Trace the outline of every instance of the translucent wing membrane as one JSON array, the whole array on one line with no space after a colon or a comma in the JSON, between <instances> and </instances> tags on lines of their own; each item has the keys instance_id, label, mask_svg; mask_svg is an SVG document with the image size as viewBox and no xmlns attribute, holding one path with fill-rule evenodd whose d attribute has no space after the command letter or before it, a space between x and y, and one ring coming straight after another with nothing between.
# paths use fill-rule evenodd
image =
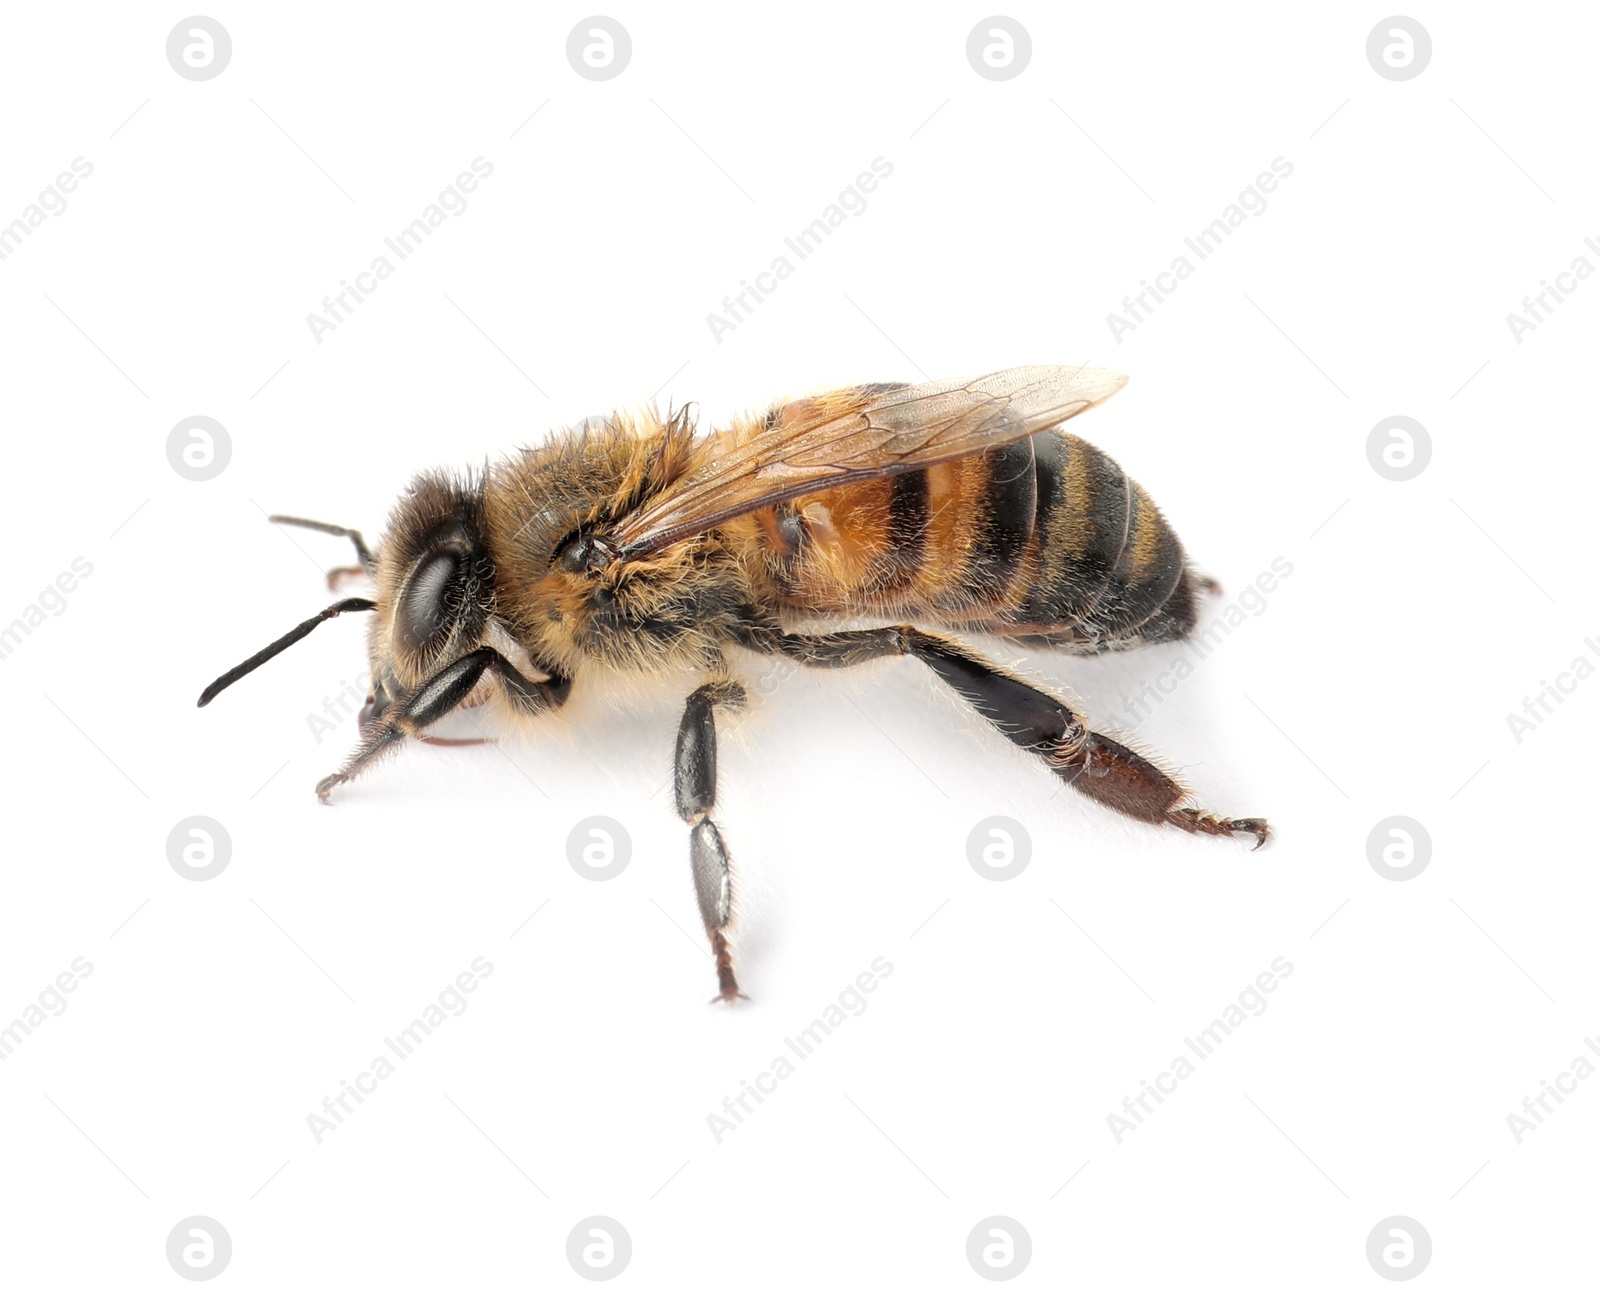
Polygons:
<instances>
[{"instance_id":1,"label":"translucent wing membrane","mask_svg":"<svg viewBox=\"0 0 1600 1299\"><path fill-rule=\"evenodd\" d=\"M797 496L869 478L892 475L989 450L1042 432L1105 400L1125 385L1127 375L1104 369L1038 366L1009 369L969 380L936 382L886 391L882 386L844 390L793 402L776 410L764 429L736 444L724 434L707 440L697 467L619 521L609 536L623 559L642 557L739 516Z\"/></svg>"}]
</instances>

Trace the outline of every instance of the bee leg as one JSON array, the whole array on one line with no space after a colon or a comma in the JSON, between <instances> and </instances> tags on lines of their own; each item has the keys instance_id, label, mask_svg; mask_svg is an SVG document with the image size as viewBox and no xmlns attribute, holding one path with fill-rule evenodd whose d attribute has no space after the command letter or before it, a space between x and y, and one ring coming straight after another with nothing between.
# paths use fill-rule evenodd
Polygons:
<instances>
[{"instance_id":1,"label":"bee leg","mask_svg":"<svg viewBox=\"0 0 1600 1299\"><path fill-rule=\"evenodd\" d=\"M373 719L362 744L339 771L324 778L316 787L317 796L326 803L333 788L350 780L376 758L408 736L414 736L459 706L470 694L486 671L493 671L500 677L507 698L524 711L534 713L561 706L570 692L571 681L558 675L544 681L530 681L494 648L486 646L470 652L441 670L405 701Z\"/></svg>"},{"instance_id":2,"label":"bee leg","mask_svg":"<svg viewBox=\"0 0 1600 1299\"><path fill-rule=\"evenodd\" d=\"M357 530L293 516L271 515L268 521L279 525L300 527L350 539L356 551L359 566L334 568L327 572L326 577L330 590L338 590L345 576L374 576L377 562L375 555L370 551L361 533Z\"/></svg>"},{"instance_id":3,"label":"bee leg","mask_svg":"<svg viewBox=\"0 0 1600 1299\"><path fill-rule=\"evenodd\" d=\"M889 655L910 655L922 661L1013 743L1041 757L1062 780L1084 795L1131 818L1153 824L1169 824L1193 834L1253 835L1259 848L1270 835L1264 818L1225 819L1189 806L1190 794L1175 778L1129 747L1093 731L1065 704L948 640L908 626L813 636L783 635L759 647L773 649L814 666L845 666Z\"/></svg>"},{"instance_id":4,"label":"bee leg","mask_svg":"<svg viewBox=\"0 0 1600 1299\"><path fill-rule=\"evenodd\" d=\"M1153 823L1166 823L1194 834L1243 835L1254 837L1256 849L1265 844L1271 831L1264 818L1224 818L1187 805L1191 796L1180 783L1150 760L1114 740L1094 732L1085 732L1083 745L1074 753L1047 754L1046 758L1068 784L1085 795L1132 818Z\"/></svg>"},{"instance_id":5,"label":"bee leg","mask_svg":"<svg viewBox=\"0 0 1600 1299\"><path fill-rule=\"evenodd\" d=\"M341 589L346 579L370 576L369 570L359 566L343 566L328 570L326 574L327 584L330 590L337 591Z\"/></svg>"},{"instance_id":6,"label":"bee leg","mask_svg":"<svg viewBox=\"0 0 1600 1299\"><path fill-rule=\"evenodd\" d=\"M746 700L743 688L733 681L719 681L702 685L689 696L678 733L674 758L674 797L678 814L690 827L690 862L700 914L711 943L719 981L718 1001L731 1002L743 996L737 985L726 931L734 917L730 858L720 830L710 816L716 802L717 748L714 709L719 705L737 708Z\"/></svg>"},{"instance_id":7,"label":"bee leg","mask_svg":"<svg viewBox=\"0 0 1600 1299\"><path fill-rule=\"evenodd\" d=\"M417 733L416 738L426 744L439 747L470 747L498 743L497 738L481 734L477 737L459 738L438 736L425 733ZM457 706L456 713L467 713L480 708L488 701L485 697L474 700L469 700Z\"/></svg>"}]
</instances>

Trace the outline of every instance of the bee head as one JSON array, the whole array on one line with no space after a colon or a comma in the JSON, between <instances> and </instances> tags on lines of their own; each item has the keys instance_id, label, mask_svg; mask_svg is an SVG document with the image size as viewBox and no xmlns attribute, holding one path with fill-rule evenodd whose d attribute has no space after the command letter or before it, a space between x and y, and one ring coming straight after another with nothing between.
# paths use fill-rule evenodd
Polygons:
<instances>
[{"instance_id":1,"label":"bee head","mask_svg":"<svg viewBox=\"0 0 1600 1299\"><path fill-rule=\"evenodd\" d=\"M371 627L370 652L375 705L415 688L448 663L480 646L495 607L495 569L485 539L483 488L482 481L427 473L415 479L392 513L380 550L376 577L375 618Z\"/></svg>"},{"instance_id":2,"label":"bee head","mask_svg":"<svg viewBox=\"0 0 1600 1299\"><path fill-rule=\"evenodd\" d=\"M272 516L272 521L348 537L353 540L363 569L376 579L376 596L343 598L300 624L208 685L197 702L203 708L225 689L303 639L324 622L347 612L375 612L368 636L372 695L361 715L364 724L421 685L441 669L482 644L495 612L495 568L485 541L483 480L427 474L415 480L392 514L379 557L375 559L356 530L289 516Z\"/></svg>"}]
</instances>

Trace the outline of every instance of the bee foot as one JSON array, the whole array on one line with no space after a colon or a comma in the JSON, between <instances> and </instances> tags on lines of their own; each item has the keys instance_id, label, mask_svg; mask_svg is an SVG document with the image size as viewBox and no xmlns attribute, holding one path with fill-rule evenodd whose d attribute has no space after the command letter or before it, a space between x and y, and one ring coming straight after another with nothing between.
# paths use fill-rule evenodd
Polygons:
<instances>
[{"instance_id":1,"label":"bee foot","mask_svg":"<svg viewBox=\"0 0 1600 1299\"><path fill-rule=\"evenodd\" d=\"M1270 835L1270 828L1265 818L1248 818L1232 819L1224 818L1193 808L1180 808L1168 812L1165 819L1170 823L1190 833L1220 835L1253 835L1256 841L1253 848L1258 849L1266 843Z\"/></svg>"}]
</instances>

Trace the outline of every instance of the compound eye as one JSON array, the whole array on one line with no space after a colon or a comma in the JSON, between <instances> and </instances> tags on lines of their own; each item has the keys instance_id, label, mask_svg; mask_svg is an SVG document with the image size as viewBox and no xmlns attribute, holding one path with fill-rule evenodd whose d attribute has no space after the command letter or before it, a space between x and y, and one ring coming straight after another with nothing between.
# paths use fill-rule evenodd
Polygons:
<instances>
[{"instance_id":1,"label":"compound eye","mask_svg":"<svg viewBox=\"0 0 1600 1299\"><path fill-rule=\"evenodd\" d=\"M437 650L447 640L454 620L459 616L465 575L466 556L451 551L441 551L434 554L419 566L408 582L397 607L394 631L402 649L412 655Z\"/></svg>"}]
</instances>

